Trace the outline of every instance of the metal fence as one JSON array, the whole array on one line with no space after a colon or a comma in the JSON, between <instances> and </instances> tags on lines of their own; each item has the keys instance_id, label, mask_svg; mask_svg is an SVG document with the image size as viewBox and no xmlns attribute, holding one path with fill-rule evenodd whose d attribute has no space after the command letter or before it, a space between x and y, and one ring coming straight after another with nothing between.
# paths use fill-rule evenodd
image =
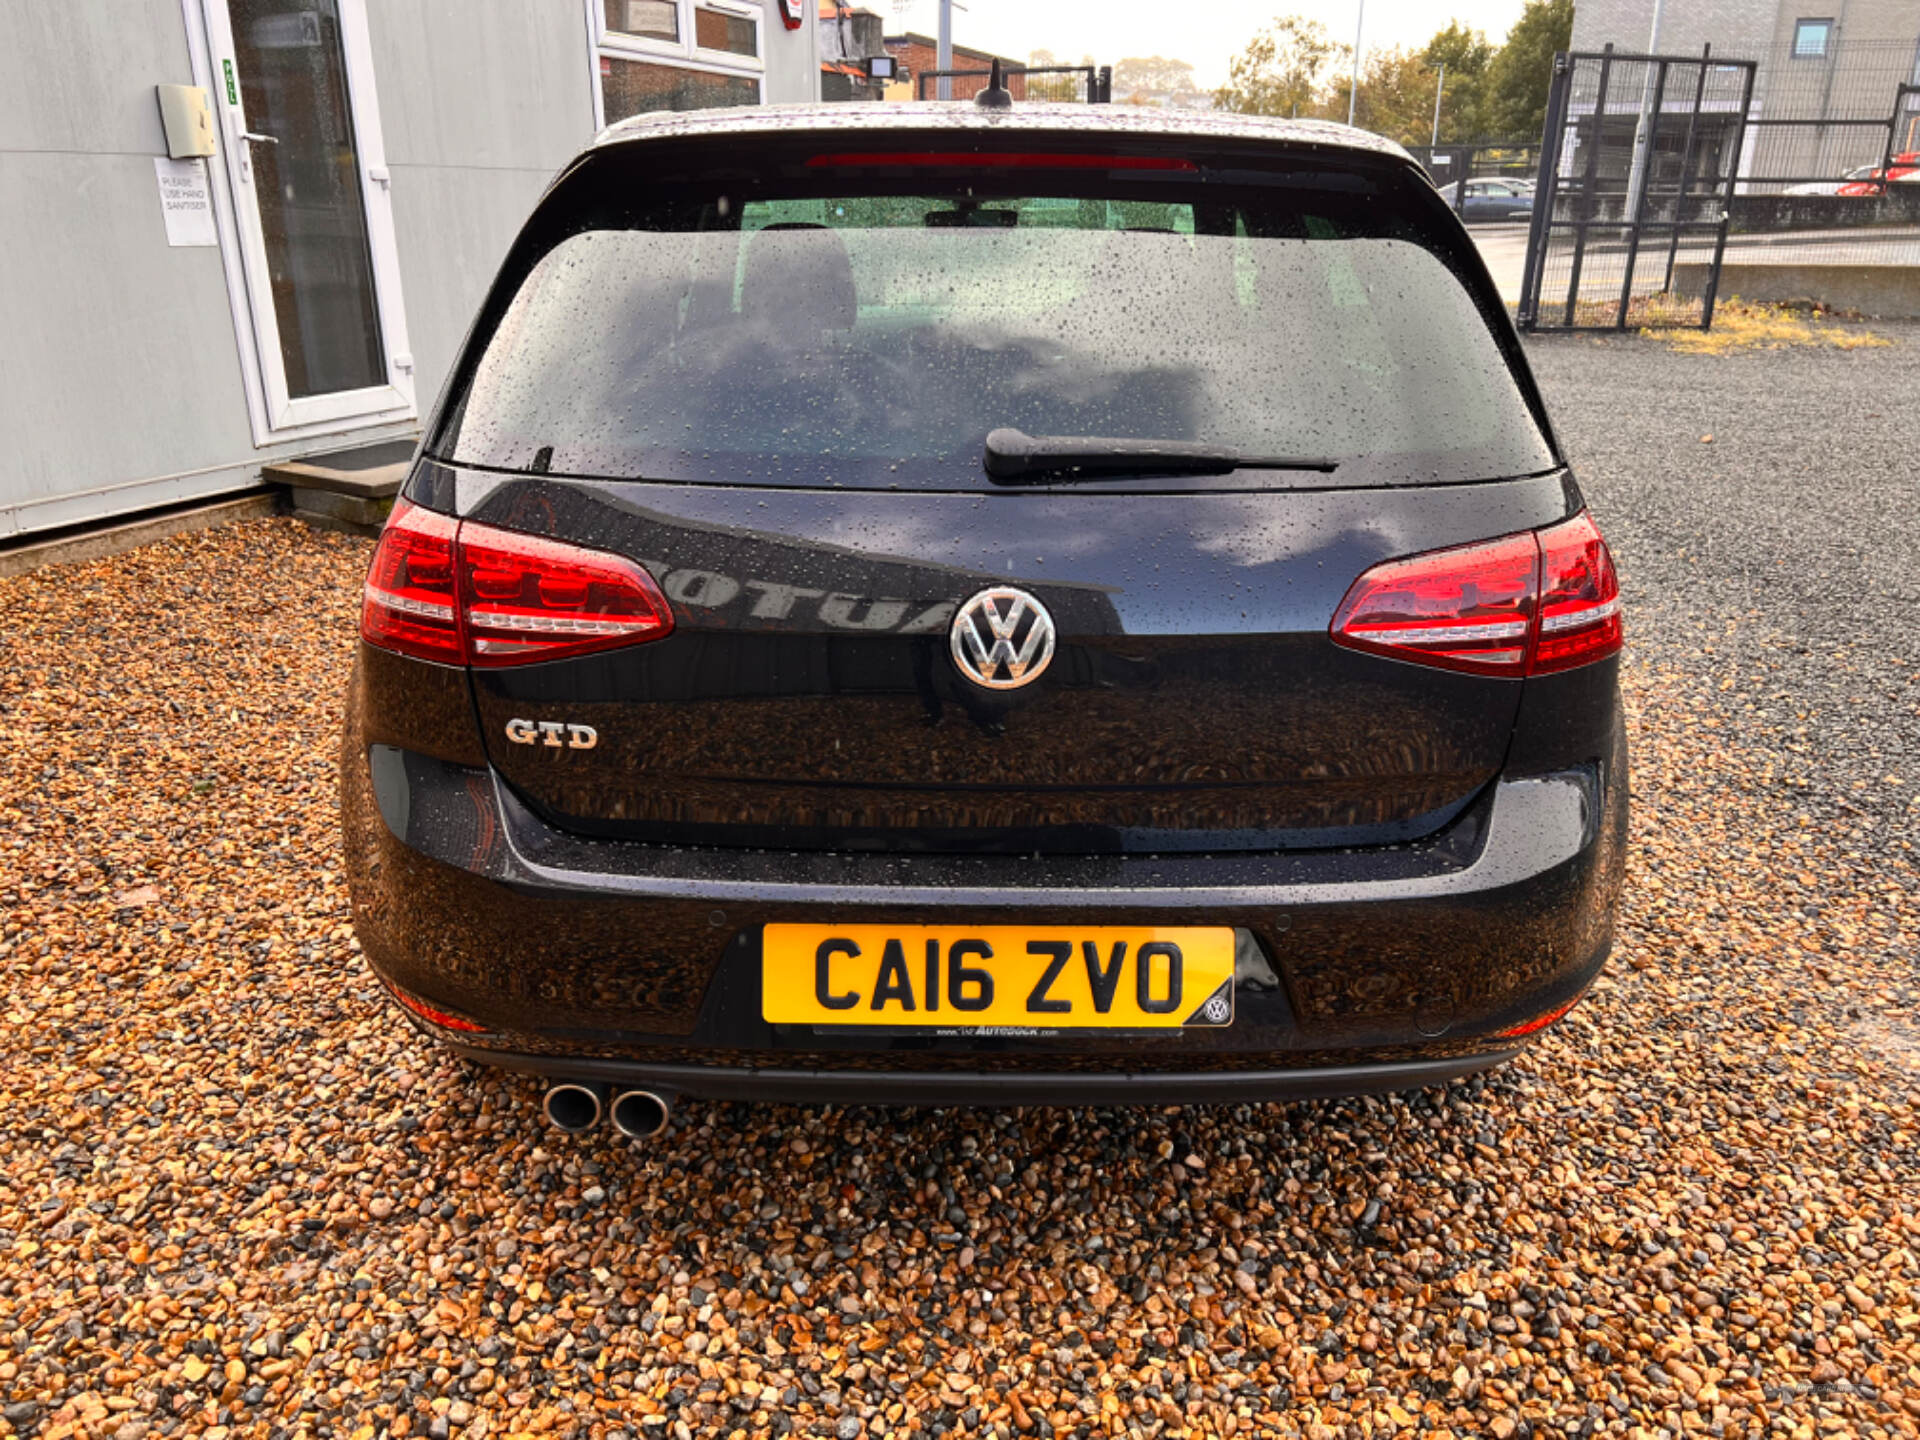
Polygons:
<instances>
[{"instance_id":1,"label":"metal fence","mask_svg":"<svg viewBox=\"0 0 1920 1440\"><path fill-rule=\"evenodd\" d=\"M1803 301L1872 313L1912 313L1920 295L1920 79L1913 42L1840 42L1831 31L1818 44L1748 55L1644 56L1607 51L1557 57L1519 309L1522 327L1540 329L1710 325L1718 300Z\"/></svg>"},{"instance_id":2,"label":"metal fence","mask_svg":"<svg viewBox=\"0 0 1920 1440\"><path fill-rule=\"evenodd\" d=\"M1112 67L1065 66L1061 67L1003 67L1003 81L1015 100L1069 103L1107 103L1111 101ZM944 78L950 81L949 99L972 100L989 84L990 69L926 70L915 75L917 100L939 99L938 82Z\"/></svg>"},{"instance_id":3,"label":"metal fence","mask_svg":"<svg viewBox=\"0 0 1920 1440\"><path fill-rule=\"evenodd\" d=\"M1526 329L1616 329L1631 326L1709 326L1716 300L1716 285L1757 71L1756 62L1603 52L1556 56L1517 318Z\"/></svg>"}]
</instances>

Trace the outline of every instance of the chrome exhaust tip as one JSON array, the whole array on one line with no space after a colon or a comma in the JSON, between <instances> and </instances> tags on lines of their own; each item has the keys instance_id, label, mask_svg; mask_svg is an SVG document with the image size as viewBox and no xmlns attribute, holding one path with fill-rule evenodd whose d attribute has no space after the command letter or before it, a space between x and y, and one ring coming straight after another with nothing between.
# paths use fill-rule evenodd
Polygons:
<instances>
[{"instance_id":1,"label":"chrome exhaust tip","mask_svg":"<svg viewBox=\"0 0 1920 1440\"><path fill-rule=\"evenodd\" d=\"M579 1082L560 1082L548 1086L543 1098L543 1112L547 1121L556 1128L569 1133L581 1133L600 1123L605 1107L603 1086Z\"/></svg>"},{"instance_id":2,"label":"chrome exhaust tip","mask_svg":"<svg viewBox=\"0 0 1920 1440\"><path fill-rule=\"evenodd\" d=\"M628 1138L641 1139L657 1136L667 1128L671 1118L671 1104L668 1098L655 1092L635 1089L622 1091L613 1098L610 1115L615 1128Z\"/></svg>"}]
</instances>

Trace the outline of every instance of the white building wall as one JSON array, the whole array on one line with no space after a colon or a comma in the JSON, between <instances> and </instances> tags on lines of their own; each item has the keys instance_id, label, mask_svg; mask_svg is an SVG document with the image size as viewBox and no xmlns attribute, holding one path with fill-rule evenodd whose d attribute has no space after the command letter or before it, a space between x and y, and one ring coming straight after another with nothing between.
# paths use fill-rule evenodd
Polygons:
<instances>
[{"instance_id":1,"label":"white building wall","mask_svg":"<svg viewBox=\"0 0 1920 1440\"><path fill-rule=\"evenodd\" d=\"M410 338L421 414L428 412L478 305L511 240L547 181L587 142L593 131L592 75L583 9L572 0L379 0L368 12Z\"/></svg>"},{"instance_id":2,"label":"white building wall","mask_svg":"<svg viewBox=\"0 0 1920 1440\"><path fill-rule=\"evenodd\" d=\"M166 152L154 85L195 82L188 34L201 0L65 0L0 5L0 434L0 538L242 488L271 460L414 433L414 423L358 428L257 448L249 421L240 345L221 249L168 247L152 161ZM532 203L556 170L591 138L596 77L582 0L370 0L367 10L419 410L428 413L487 285ZM769 103L813 100L819 94L814 23L788 32L769 0L762 32ZM208 162L215 186L225 185L219 159Z\"/></svg>"},{"instance_id":3,"label":"white building wall","mask_svg":"<svg viewBox=\"0 0 1920 1440\"><path fill-rule=\"evenodd\" d=\"M1661 8L1661 28L1657 52L1668 55L1697 55L1710 42L1715 53L1731 58L1753 58L1771 39L1777 0L1667 0ZM1656 0L1581 0L1576 4L1571 48L1578 51L1599 51L1609 44L1623 52L1646 53Z\"/></svg>"},{"instance_id":4,"label":"white building wall","mask_svg":"<svg viewBox=\"0 0 1920 1440\"><path fill-rule=\"evenodd\" d=\"M230 467L255 461L224 271L217 249L168 247L152 159L166 153L153 86L193 81L180 0L74 1L60 5L14 4L0 7L0 432L0 536L228 489L245 482Z\"/></svg>"}]
</instances>

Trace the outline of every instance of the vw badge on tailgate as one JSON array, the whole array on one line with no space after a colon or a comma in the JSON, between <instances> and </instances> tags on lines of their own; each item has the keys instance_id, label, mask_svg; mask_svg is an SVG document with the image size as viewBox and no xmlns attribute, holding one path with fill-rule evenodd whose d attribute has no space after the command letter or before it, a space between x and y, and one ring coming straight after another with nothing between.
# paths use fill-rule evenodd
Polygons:
<instances>
[{"instance_id":1,"label":"vw badge on tailgate","mask_svg":"<svg viewBox=\"0 0 1920 1440\"><path fill-rule=\"evenodd\" d=\"M1043 604L1031 594L1013 587L993 587L975 594L960 605L950 627L950 647L954 662L966 677L984 687L1004 690L1025 686L1045 671L1054 655L1056 626Z\"/></svg>"}]
</instances>

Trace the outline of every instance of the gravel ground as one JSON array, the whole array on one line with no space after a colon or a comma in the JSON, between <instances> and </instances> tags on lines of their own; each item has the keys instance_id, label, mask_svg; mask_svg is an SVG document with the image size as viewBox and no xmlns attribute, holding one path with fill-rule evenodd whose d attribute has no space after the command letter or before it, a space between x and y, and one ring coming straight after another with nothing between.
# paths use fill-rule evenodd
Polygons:
<instances>
[{"instance_id":1,"label":"gravel ground","mask_svg":"<svg viewBox=\"0 0 1920 1440\"><path fill-rule=\"evenodd\" d=\"M1913 407L1920 334L1887 351L1682 358L1641 341L1539 343L1534 352L1595 507L1615 540L1632 603L1637 845L1617 961L1588 1002L1503 1073L1394 1100L1155 1111L952 1112L688 1106L668 1140L646 1149L545 1131L531 1081L465 1071L389 1013L355 957L338 870L331 766L365 544L271 520L180 539L109 561L0 582L12 634L0 702L0 1413L22 1435L576 1435L1202 1435L1920 1435L1920 1188L1916 984L1914 589Z\"/></svg>"}]
</instances>

